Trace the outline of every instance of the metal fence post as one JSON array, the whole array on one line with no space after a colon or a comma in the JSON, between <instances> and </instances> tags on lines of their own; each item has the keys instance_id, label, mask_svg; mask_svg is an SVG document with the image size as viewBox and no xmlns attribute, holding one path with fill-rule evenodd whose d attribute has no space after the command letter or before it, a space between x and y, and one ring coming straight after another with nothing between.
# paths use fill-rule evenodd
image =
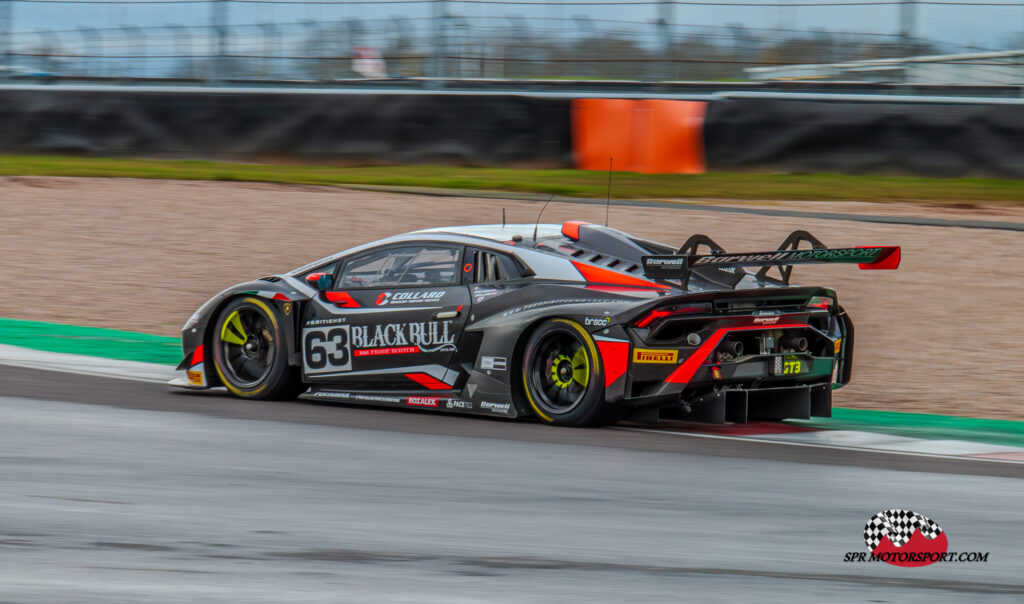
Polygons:
<instances>
[{"instance_id":1,"label":"metal fence post","mask_svg":"<svg viewBox=\"0 0 1024 604\"><path fill-rule=\"evenodd\" d=\"M276 45L279 36L277 26L273 23L261 23L259 26L263 33L264 41L264 45L263 72L262 77L265 79L272 79L275 73L276 65L274 59L277 53L276 49Z\"/></svg>"},{"instance_id":2,"label":"metal fence post","mask_svg":"<svg viewBox=\"0 0 1024 604\"><path fill-rule=\"evenodd\" d=\"M661 0L658 9L658 30L661 38L662 58L663 62L660 77L662 81L670 80L672 75L673 63L671 62L672 46L671 26L672 16L672 2L669 0Z\"/></svg>"},{"instance_id":3,"label":"metal fence post","mask_svg":"<svg viewBox=\"0 0 1024 604\"><path fill-rule=\"evenodd\" d=\"M174 57L173 62L168 70L168 74L172 77L190 78L197 77L195 73L195 68L192 58L193 51L191 34L188 28L179 24L170 24L163 26L172 33L174 52Z\"/></svg>"},{"instance_id":4,"label":"metal fence post","mask_svg":"<svg viewBox=\"0 0 1024 604\"><path fill-rule=\"evenodd\" d=\"M914 54L913 43L913 30L915 15L915 0L902 0L900 7L900 31L901 51L902 57L909 57ZM902 80L904 84L910 83L911 77L912 63L904 62L903 65Z\"/></svg>"},{"instance_id":5,"label":"metal fence post","mask_svg":"<svg viewBox=\"0 0 1024 604\"><path fill-rule=\"evenodd\" d=\"M447 0L434 0L433 4L434 12L433 18L434 26L434 57L432 69L432 76L437 79L443 78L445 74L444 63L447 52L446 26L447 14Z\"/></svg>"},{"instance_id":6,"label":"metal fence post","mask_svg":"<svg viewBox=\"0 0 1024 604\"><path fill-rule=\"evenodd\" d=\"M900 7L900 34L903 56L910 56L912 53L912 37L915 15L915 0L902 0Z\"/></svg>"},{"instance_id":7,"label":"metal fence post","mask_svg":"<svg viewBox=\"0 0 1024 604\"><path fill-rule=\"evenodd\" d=\"M211 10L211 19L210 23L216 39L215 50L215 55L212 62L212 68L208 82L213 85L218 85L223 83L225 76L225 57L227 53L228 34L226 25L227 15L227 0L213 0Z\"/></svg>"},{"instance_id":8,"label":"metal fence post","mask_svg":"<svg viewBox=\"0 0 1024 604\"><path fill-rule=\"evenodd\" d=\"M95 28L89 27L76 28L83 42L83 53L85 57L83 64L83 75L90 76L103 76L102 69L103 63L101 58L102 52L102 39L99 33Z\"/></svg>"},{"instance_id":9,"label":"metal fence post","mask_svg":"<svg viewBox=\"0 0 1024 604\"><path fill-rule=\"evenodd\" d=\"M13 0L0 0L0 79L6 79L12 72L12 67L11 62L12 56L11 41L13 13Z\"/></svg>"}]
</instances>

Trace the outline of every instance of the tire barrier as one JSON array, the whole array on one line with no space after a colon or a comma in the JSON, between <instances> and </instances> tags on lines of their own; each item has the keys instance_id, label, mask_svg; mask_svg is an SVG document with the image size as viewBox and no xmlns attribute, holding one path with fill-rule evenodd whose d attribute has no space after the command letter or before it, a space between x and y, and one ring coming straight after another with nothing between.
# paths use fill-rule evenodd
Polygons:
<instances>
[{"instance_id":1,"label":"tire barrier","mask_svg":"<svg viewBox=\"0 0 1024 604\"><path fill-rule=\"evenodd\" d=\"M571 167L569 101L510 95L473 96L409 94L314 94L291 91L260 93L153 92L127 89L115 91L49 90L2 90L0 94L0 153L68 153L109 156L129 156L286 159L372 163L437 163L498 166Z\"/></svg>"},{"instance_id":2,"label":"tire barrier","mask_svg":"<svg viewBox=\"0 0 1024 604\"><path fill-rule=\"evenodd\" d=\"M710 103L705 124L705 136L709 169L716 171L738 171L880 173L951 177L973 175L1024 178L1024 109L1023 105L866 103L740 99Z\"/></svg>"},{"instance_id":3,"label":"tire barrier","mask_svg":"<svg viewBox=\"0 0 1024 604\"><path fill-rule=\"evenodd\" d=\"M46 88L0 89L0 153L67 153L104 156L171 157L370 164L440 163L462 165L564 168L608 170L608 157L614 157L614 169L656 173L687 173L739 171L881 173L939 176L981 175L1024 179L1024 105L849 102L835 102L750 98L703 101L550 98L505 94L362 94L285 90L264 92L212 90L52 89Z\"/></svg>"}]
</instances>

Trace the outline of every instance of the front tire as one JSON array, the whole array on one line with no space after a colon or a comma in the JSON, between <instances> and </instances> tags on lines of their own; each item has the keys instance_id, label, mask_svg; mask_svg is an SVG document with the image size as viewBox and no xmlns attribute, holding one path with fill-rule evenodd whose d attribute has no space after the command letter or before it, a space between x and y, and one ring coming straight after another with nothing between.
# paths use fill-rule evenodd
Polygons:
<instances>
[{"instance_id":1,"label":"front tire","mask_svg":"<svg viewBox=\"0 0 1024 604\"><path fill-rule=\"evenodd\" d=\"M534 330L526 343L520 368L524 395L533 412L541 422L561 426L596 426L614 422L614 415L604 402L603 370L594 340L580 324L568 319L556 318L545 321Z\"/></svg>"},{"instance_id":2,"label":"front tire","mask_svg":"<svg viewBox=\"0 0 1024 604\"><path fill-rule=\"evenodd\" d=\"M213 351L214 366L221 383L235 396L250 399L292 398L298 392L299 382L296 368L290 367L279 315L276 310L265 301L252 297L234 299L220 311L211 336L211 347Z\"/></svg>"}]
</instances>

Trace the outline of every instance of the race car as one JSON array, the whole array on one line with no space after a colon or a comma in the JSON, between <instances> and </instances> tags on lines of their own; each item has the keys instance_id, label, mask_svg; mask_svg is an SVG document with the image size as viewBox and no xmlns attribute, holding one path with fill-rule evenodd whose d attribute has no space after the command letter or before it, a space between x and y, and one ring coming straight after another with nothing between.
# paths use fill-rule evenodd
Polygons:
<instances>
[{"instance_id":1,"label":"race car","mask_svg":"<svg viewBox=\"0 0 1024 604\"><path fill-rule=\"evenodd\" d=\"M352 248L286 273L232 286L210 299L189 318L182 331L184 358L178 369L187 373L172 384L197 390L223 386L234 396L251 399L301 399L537 420L560 426L592 426L630 420L680 419L717 423L831 416L832 390L850 382L854 340L854 326L830 288L791 285L792 265L808 263L856 263L863 269L896 269L900 262L899 246L828 248L807 232L795 231L774 252L728 253L706 235L693 235L679 248L639 238L610 227L573 221L561 225L531 224L466 226L415 231Z\"/></svg>"}]
</instances>

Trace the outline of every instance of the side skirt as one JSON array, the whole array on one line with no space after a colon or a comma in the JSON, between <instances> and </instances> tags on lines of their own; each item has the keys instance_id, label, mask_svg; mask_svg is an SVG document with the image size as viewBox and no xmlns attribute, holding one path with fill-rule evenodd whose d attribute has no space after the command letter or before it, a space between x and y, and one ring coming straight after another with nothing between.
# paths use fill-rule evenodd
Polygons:
<instances>
[{"instance_id":1,"label":"side skirt","mask_svg":"<svg viewBox=\"0 0 1024 604\"><path fill-rule=\"evenodd\" d=\"M392 391L370 392L343 391L314 386L298 397L303 400L333 402L395 408L416 409L429 411L477 415L492 417L516 418L518 414L513 404L471 400L460 397L458 393L450 391L438 392L396 392Z\"/></svg>"}]
</instances>

